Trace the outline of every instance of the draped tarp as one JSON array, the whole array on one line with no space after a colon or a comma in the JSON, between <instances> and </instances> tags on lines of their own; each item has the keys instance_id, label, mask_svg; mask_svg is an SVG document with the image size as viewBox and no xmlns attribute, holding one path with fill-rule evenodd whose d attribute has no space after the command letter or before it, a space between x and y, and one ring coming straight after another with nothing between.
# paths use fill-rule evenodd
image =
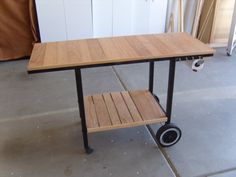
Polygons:
<instances>
[{"instance_id":1,"label":"draped tarp","mask_svg":"<svg viewBox=\"0 0 236 177\"><path fill-rule=\"evenodd\" d=\"M30 56L32 50L33 44L39 40L39 38L36 18L35 5L34 0L0 0L0 61L20 58L26 56Z\"/></svg>"}]
</instances>

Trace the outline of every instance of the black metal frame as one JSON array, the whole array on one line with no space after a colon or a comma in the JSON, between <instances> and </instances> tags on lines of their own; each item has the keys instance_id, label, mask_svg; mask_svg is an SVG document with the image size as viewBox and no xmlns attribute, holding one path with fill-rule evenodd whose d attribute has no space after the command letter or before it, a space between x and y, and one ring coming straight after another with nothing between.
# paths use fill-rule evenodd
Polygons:
<instances>
[{"instance_id":1,"label":"black metal frame","mask_svg":"<svg viewBox=\"0 0 236 177\"><path fill-rule=\"evenodd\" d=\"M77 69L76 67L75 72L76 83L77 91L78 103L80 114L82 128L82 132L84 145L85 150L87 154L89 154L93 152L93 149L90 148L88 142L88 134L87 130L86 121L84 105L84 100L82 84L82 80L81 69L79 68Z\"/></svg>"},{"instance_id":2,"label":"black metal frame","mask_svg":"<svg viewBox=\"0 0 236 177\"><path fill-rule=\"evenodd\" d=\"M33 1L34 5L33 3L35 12L36 17L35 15L36 25L36 32L38 35L38 41L36 42L40 43L41 41L41 37L39 24L38 15L36 4L35 0Z\"/></svg>"},{"instance_id":3,"label":"black metal frame","mask_svg":"<svg viewBox=\"0 0 236 177\"><path fill-rule=\"evenodd\" d=\"M93 152L93 149L90 148L88 142L88 134L86 125L86 121L84 105L82 82L81 68L76 68L75 71L76 82L77 90L78 101L80 112L81 121L83 137L84 147L87 154L89 154ZM169 124L171 121L171 115L172 105L174 86L174 81L175 71L176 59L172 59L170 60L169 69L169 74L168 87L167 100L166 111L166 115L168 119L166 123L167 124ZM154 65L155 65L154 61L150 61L149 64L149 90L153 95L154 79ZM147 125L149 132L151 127ZM158 102L160 102L159 101L158 97L156 97Z\"/></svg>"},{"instance_id":4,"label":"black metal frame","mask_svg":"<svg viewBox=\"0 0 236 177\"><path fill-rule=\"evenodd\" d=\"M175 72L176 60L170 60L169 67L169 74L168 83L167 98L166 111L166 115L168 119L166 123L166 124L170 124L171 120L172 104L173 100L174 84L175 76Z\"/></svg>"},{"instance_id":5,"label":"black metal frame","mask_svg":"<svg viewBox=\"0 0 236 177\"><path fill-rule=\"evenodd\" d=\"M74 69L75 71L76 84L77 90L77 94L79 107L81 120L83 139L84 147L87 154L93 153L93 148L92 150L89 146L88 139L88 134L87 130L85 112L84 105L83 88L81 70L83 68L89 68L103 66L119 65L123 64L142 63L149 62L149 90L153 95L157 101L158 102L160 101L159 100L157 96L153 94L154 78L154 67L155 61L158 61L169 60L169 74L168 85L167 98L166 111L161 107L164 112L165 112L168 119L165 124L169 124L171 121L171 115L173 96L174 87L175 69L176 62L178 59L183 60L184 57L170 57L172 58L154 59L149 59L134 61L128 61L116 63L100 64L88 65L77 67L70 67L51 69L46 70L42 70L28 71L28 73L37 73L53 71L58 71L63 70ZM207 55L195 56L185 56L185 58L187 58L191 57L192 59L196 59L200 57L204 57L213 56L213 54L205 54ZM150 131L151 127L147 125L148 130Z\"/></svg>"},{"instance_id":6,"label":"black metal frame","mask_svg":"<svg viewBox=\"0 0 236 177\"><path fill-rule=\"evenodd\" d=\"M175 71L175 67L177 58L175 59L171 59L169 65L169 74L168 83L167 98L166 111L163 112L165 112L168 119L166 123L167 124L169 124L171 121L171 117L172 105L173 99L174 85ZM151 61L149 64L149 91L153 94L157 101L158 102L159 102L159 98L153 93L154 77L154 61ZM163 107L162 109L164 110Z\"/></svg>"},{"instance_id":7,"label":"black metal frame","mask_svg":"<svg viewBox=\"0 0 236 177\"><path fill-rule=\"evenodd\" d=\"M84 145L85 150L87 154L93 153L93 149L90 148L88 144L88 135L87 131L85 114L84 105L83 95L82 84L81 68L76 68L75 70L76 80L77 90L78 100L80 112L81 121L83 137ZM166 110L165 110L161 107L164 112L165 112L168 119L167 118L166 124L170 124L171 122L171 115L173 98L174 86L175 74L175 70L176 62L179 58L169 58L169 75L168 82L167 99ZM149 90L154 96L157 100L158 103L159 101L158 97L154 95L153 91L154 83L154 70L155 60L150 60L152 61L140 61L143 62L149 62ZM148 124L147 127L148 131L152 130L150 126ZM196 56L194 56L194 59L196 59ZM128 62L124 63L127 64L127 63ZM134 62L129 62L132 63Z\"/></svg>"},{"instance_id":8,"label":"black metal frame","mask_svg":"<svg viewBox=\"0 0 236 177\"><path fill-rule=\"evenodd\" d=\"M177 58L174 59L170 59L169 68L168 88L167 93L167 100L166 109L165 111L161 105L160 106L161 108L165 113L167 117L166 125L171 123L171 117L172 105L173 99L174 85L175 73L175 69L176 61L179 59ZM159 98L153 93L154 77L154 61L151 61L149 64L149 90L153 95L157 102L159 103ZM147 129L150 133L155 140L155 138L152 128L148 125L146 125Z\"/></svg>"},{"instance_id":9,"label":"black metal frame","mask_svg":"<svg viewBox=\"0 0 236 177\"><path fill-rule=\"evenodd\" d=\"M153 93L153 89L154 81L153 82L154 78L154 63L155 65L154 61L151 61L149 64L149 90L152 94Z\"/></svg>"}]
</instances>

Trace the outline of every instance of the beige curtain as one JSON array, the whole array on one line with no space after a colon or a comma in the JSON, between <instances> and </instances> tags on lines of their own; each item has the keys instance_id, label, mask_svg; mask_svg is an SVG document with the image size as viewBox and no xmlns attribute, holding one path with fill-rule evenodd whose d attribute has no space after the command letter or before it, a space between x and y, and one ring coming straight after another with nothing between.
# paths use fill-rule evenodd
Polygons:
<instances>
[{"instance_id":1,"label":"beige curtain","mask_svg":"<svg viewBox=\"0 0 236 177\"><path fill-rule=\"evenodd\" d=\"M35 5L34 0L1 0L0 3L0 61L7 60L15 59L27 56L30 56L32 49L34 43L39 41L38 29L36 20Z\"/></svg>"}]
</instances>

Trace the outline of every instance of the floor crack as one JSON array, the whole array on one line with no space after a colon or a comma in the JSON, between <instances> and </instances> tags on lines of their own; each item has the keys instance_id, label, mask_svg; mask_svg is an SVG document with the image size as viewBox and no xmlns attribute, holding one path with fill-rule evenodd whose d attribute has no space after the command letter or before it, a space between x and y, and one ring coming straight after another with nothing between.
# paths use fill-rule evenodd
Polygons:
<instances>
[{"instance_id":1,"label":"floor crack","mask_svg":"<svg viewBox=\"0 0 236 177\"><path fill-rule=\"evenodd\" d=\"M147 126L147 130L150 134L152 138L156 145L157 145L158 149L166 162L169 167L174 175L177 177L181 177L176 168L169 157L167 153L164 149L165 148L160 147L160 146L157 141L155 137L155 133L153 131L150 126ZM128 89L127 87L118 73L115 67L113 65L112 68L115 74L122 86L125 90L129 90Z\"/></svg>"}]
</instances>

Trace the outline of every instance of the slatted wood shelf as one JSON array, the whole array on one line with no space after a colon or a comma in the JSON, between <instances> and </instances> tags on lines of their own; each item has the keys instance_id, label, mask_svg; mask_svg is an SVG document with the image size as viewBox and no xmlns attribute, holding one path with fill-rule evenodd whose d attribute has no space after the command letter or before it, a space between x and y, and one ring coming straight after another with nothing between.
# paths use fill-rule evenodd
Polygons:
<instances>
[{"instance_id":1,"label":"slatted wood shelf","mask_svg":"<svg viewBox=\"0 0 236 177\"><path fill-rule=\"evenodd\" d=\"M165 122L167 118L160 106L150 92L145 90L146 91L127 91L106 93L89 96L85 96L84 102L85 104L85 111L86 117L87 129L89 133L110 130L114 129L131 127L149 124Z\"/></svg>"}]
</instances>

